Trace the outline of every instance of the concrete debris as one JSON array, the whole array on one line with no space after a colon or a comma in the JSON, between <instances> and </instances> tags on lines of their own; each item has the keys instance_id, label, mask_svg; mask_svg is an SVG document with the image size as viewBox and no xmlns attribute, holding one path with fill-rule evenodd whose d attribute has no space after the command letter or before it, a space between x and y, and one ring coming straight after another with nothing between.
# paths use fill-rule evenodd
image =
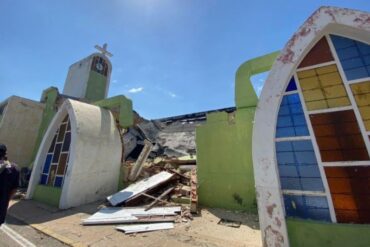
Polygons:
<instances>
[{"instance_id":1,"label":"concrete debris","mask_svg":"<svg viewBox=\"0 0 370 247\"><path fill-rule=\"evenodd\" d=\"M134 127L128 129L123 135L124 152L121 179L126 188L108 197L107 200L112 207L103 208L82 222L83 225L117 224L128 223L140 223L140 225L120 226L116 229L129 233L173 228L173 223L168 224L162 222L175 222L180 224L193 219L192 213L197 213L198 209L197 183L196 174L195 127L206 119L203 115L194 115L191 121L187 121L189 116L149 121L136 116ZM155 205L164 205L167 207L159 207ZM144 225L141 223L151 223Z\"/></svg>"}]
</instances>

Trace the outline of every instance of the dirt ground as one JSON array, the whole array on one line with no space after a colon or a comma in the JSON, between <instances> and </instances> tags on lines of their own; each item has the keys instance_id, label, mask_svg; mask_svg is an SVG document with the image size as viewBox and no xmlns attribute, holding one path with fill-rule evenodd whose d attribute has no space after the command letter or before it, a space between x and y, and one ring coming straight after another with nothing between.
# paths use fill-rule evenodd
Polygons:
<instances>
[{"instance_id":1,"label":"dirt ground","mask_svg":"<svg viewBox=\"0 0 370 247\"><path fill-rule=\"evenodd\" d=\"M114 225L92 226L82 226L81 221L97 211L99 203L88 204L80 207L67 210L60 210L54 209L30 200L21 200L19 201L13 201L10 210L11 215L42 231L74 246L83 246L102 247L108 246L112 247L116 246L135 247L141 246L160 247L168 247L181 246L188 247L192 246L207 247L238 246L253 247L262 246L258 220L258 216L242 213L237 213L219 209L201 209L200 214L187 222L175 223L175 228L173 229L154 232L150 232L127 235L116 230ZM240 227L234 227L218 224L221 218L241 222Z\"/></svg>"}]
</instances>

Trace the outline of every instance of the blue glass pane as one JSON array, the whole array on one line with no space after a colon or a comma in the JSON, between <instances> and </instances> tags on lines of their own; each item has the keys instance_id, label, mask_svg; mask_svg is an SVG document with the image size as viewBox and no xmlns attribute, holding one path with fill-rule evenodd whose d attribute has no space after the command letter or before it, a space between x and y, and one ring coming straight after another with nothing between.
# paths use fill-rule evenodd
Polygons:
<instances>
[{"instance_id":1,"label":"blue glass pane","mask_svg":"<svg viewBox=\"0 0 370 247\"><path fill-rule=\"evenodd\" d=\"M55 177L55 179L54 186L57 187L61 187L63 182L63 177L60 177L59 176Z\"/></svg>"},{"instance_id":2,"label":"blue glass pane","mask_svg":"<svg viewBox=\"0 0 370 247\"><path fill-rule=\"evenodd\" d=\"M290 141L276 142L276 154L281 184L281 188L284 190L318 191L324 191L324 188L316 158L311 141L307 140L308 141Z\"/></svg>"},{"instance_id":3,"label":"blue glass pane","mask_svg":"<svg viewBox=\"0 0 370 247\"><path fill-rule=\"evenodd\" d=\"M309 132L307 127L305 118L299 96L296 92L295 94L287 95L283 97L279 111L278 116L277 123L276 136L277 138L281 137L304 136L308 136Z\"/></svg>"},{"instance_id":4,"label":"blue glass pane","mask_svg":"<svg viewBox=\"0 0 370 247\"><path fill-rule=\"evenodd\" d=\"M286 92L293 91L297 90L297 88L294 78L292 77L287 87Z\"/></svg>"},{"instance_id":5,"label":"blue glass pane","mask_svg":"<svg viewBox=\"0 0 370 247\"><path fill-rule=\"evenodd\" d=\"M44 165L43 169L43 173L49 173L49 170L52 158L52 154L48 155L47 155Z\"/></svg>"},{"instance_id":6,"label":"blue glass pane","mask_svg":"<svg viewBox=\"0 0 370 247\"><path fill-rule=\"evenodd\" d=\"M47 184L47 180L48 176L44 174L41 174L40 183L40 184L45 185Z\"/></svg>"},{"instance_id":7,"label":"blue glass pane","mask_svg":"<svg viewBox=\"0 0 370 247\"><path fill-rule=\"evenodd\" d=\"M330 35L333 43L346 76L347 80L351 80L363 78L370 76L370 45L344 37L334 35Z\"/></svg>"},{"instance_id":8,"label":"blue glass pane","mask_svg":"<svg viewBox=\"0 0 370 247\"><path fill-rule=\"evenodd\" d=\"M308 219L326 221L330 222L331 221L330 217L330 213L326 197L320 196L315 196L293 195L284 195L284 200L286 215L288 217L295 217L304 219Z\"/></svg>"}]
</instances>

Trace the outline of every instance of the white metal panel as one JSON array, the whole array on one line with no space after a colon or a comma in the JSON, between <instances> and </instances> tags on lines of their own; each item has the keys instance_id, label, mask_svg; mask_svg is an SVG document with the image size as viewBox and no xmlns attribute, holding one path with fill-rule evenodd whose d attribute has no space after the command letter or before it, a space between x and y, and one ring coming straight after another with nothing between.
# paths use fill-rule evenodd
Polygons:
<instances>
[{"instance_id":1,"label":"white metal panel","mask_svg":"<svg viewBox=\"0 0 370 247\"><path fill-rule=\"evenodd\" d=\"M106 224L123 223L136 221L139 219L135 216L173 216L177 214L176 212L181 212L181 207L175 206L177 207L156 207L149 210L145 212L145 208L113 208L111 207L107 208L103 208L93 215L86 219L81 222L85 225L92 224Z\"/></svg>"},{"instance_id":2,"label":"white metal panel","mask_svg":"<svg viewBox=\"0 0 370 247\"><path fill-rule=\"evenodd\" d=\"M154 223L152 224L146 224L128 225L124 225L116 227L117 230L124 231L126 234L138 232L145 232L150 231L163 230L175 228L173 223Z\"/></svg>"},{"instance_id":3,"label":"white metal panel","mask_svg":"<svg viewBox=\"0 0 370 247\"><path fill-rule=\"evenodd\" d=\"M120 203L127 201L127 200L136 196L148 190L149 189L154 187L168 180L174 176L175 175L170 173L163 171L159 173L146 179L140 181L136 183L132 184L123 190L115 194L108 197L107 200L114 206L118 205Z\"/></svg>"}]
</instances>

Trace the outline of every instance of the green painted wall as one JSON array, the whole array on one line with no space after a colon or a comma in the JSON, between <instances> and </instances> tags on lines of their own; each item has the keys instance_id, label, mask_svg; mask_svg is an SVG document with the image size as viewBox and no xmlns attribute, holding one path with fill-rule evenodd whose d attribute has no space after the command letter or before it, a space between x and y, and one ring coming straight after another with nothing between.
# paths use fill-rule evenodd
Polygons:
<instances>
[{"instance_id":1,"label":"green painted wall","mask_svg":"<svg viewBox=\"0 0 370 247\"><path fill-rule=\"evenodd\" d=\"M250 60L240 66L236 74L235 85L235 103L237 107L234 118L223 112L219 113L214 113L207 115L207 121L204 125L197 127L196 132L197 158L197 168L199 201L201 205L228 209L252 212L257 212L252 159L252 141L253 123L255 111L258 99L250 80L251 76L270 70L273 63L279 52L275 52L270 54Z\"/></svg>"},{"instance_id":2,"label":"green painted wall","mask_svg":"<svg viewBox=\"0 0 370 247\"><path fill-rule=\"evenodd\" d=\"M121 128L126 128L132 126L133 124L134 119L132 101L124 96L123 95L119 95L114 97L98 101L93 103L95 105L110 110L115 113L118 113L118 118L119 124Z\"/></svg>"},{"instance_id":3,"label":"green painted wall","mask_svg":"<svg viewBox=\"0 0 370 247\"><path fill-rule=\"evenodd\" d=\"M44 135L49 125L57 111L57 108L56 103L59 95L58 90L58 89L54 87L51 87L45 90L44 90L41 98L41 102L45 104L45 108L43 114L42 121L40 126L33 153L32 158L32 163L36 157L38 150ZM33 166L33 162L30 166L31 167Z\"/></svg>"},{"instance_id":4,"label":"green painted wall","mask_svg":"<svg viewBox=\"0 0 370 247\"><path fill-rule=\"evenodd\" d=\"M61 189L61 188L54 187L42 185L37 184L39 185L36 185L33 197L33 200L41 202L52 206L59 207L59 203L62 190Z\"/></svg>"},{"instance_id":5,"label":"green painted wall","mask_svg":"<svg viewBox=\"0 0 370 247\"><path fill-rule=\"evenodd\" d=\"M348 224L337 224L314 221L295 219L287 219L287 226L290 245L292 247L341 247L370 247L370 225Z\"/></svg>"},{"instance_id":6,"label":"green painted wall","mask_svg":"<svg viewBox=\"0 0 370 247\"><path fill-rule=\"evenodd\" d=\"M102 100L105 98L106 89L107 81L107 77L95 71L90 71L89 78L87 83L87 87L86 91L85 98L87 101L92 102Z\"/></svg>"},{"instance_id":7,"label":"green painted wall","mask_svg":"<svg viewBox=\"0 0 370 247\"><path fill-rule=\"evenodd\" d=\"M252 120L254 116L254 108L236 112L235 120L231 119L226 112L207 114L207 123L197 128L196 133L197 155L197 168L199 201L201 205L211 207L222 208L252 212L256 213L256 203L251 152L251 138L249 138L253 126Z\"/></svg>"}]
</instances>

